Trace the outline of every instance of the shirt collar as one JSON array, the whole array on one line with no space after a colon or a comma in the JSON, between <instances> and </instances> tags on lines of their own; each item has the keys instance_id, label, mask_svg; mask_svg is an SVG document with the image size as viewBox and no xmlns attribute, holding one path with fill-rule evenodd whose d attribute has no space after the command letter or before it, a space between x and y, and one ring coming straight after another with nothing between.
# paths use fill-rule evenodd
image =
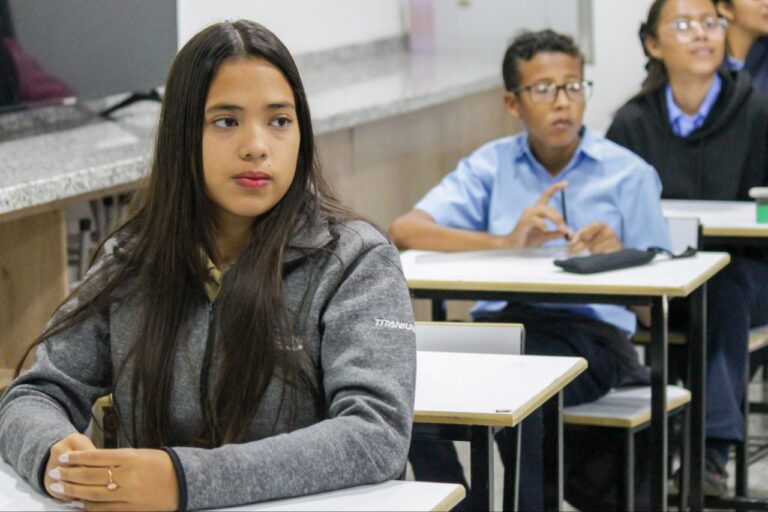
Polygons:
<instances>
[{"instance_id":1,"label":"shirt collar","mask_svg":"<svg viewBox=\"0 0 768 512\"><path fill-rule=\"evenodd\" d=\"M205 281L205 291L210 301L214 302L220 289L222 273L216 266L208 256L206 263L210 279Z\"/></svg>"},{"instance_id":2,"label":"shirt collar","mask_svg":"<svg viewBox=\"0 0 768 512\"><path fill-rule=\"evenodd\" d=\"M581 135L581 141L569 163L560 174L559 176L577 165L584 156L595 161L602 161L603 155L600 146L592 133L586 126L582 126ZM528 133L526 132L519 137L517 146L514 157L517 160L526 159L534 168L544 168L534 155L530 147Z\"/></svg>"},{"instance_id":3,"label":"shirt collar","mask_svg":"<svg viewBox=\"0 0 768 512\"><path fill-rule=\"evenodd\" d=\"M735 58L730 55L726 56L728 67L731 71L732 70L738 71L743 69L745 65L745 60L740 60Z\"/></svg>"},{"instance_id":4,"label":"shirt collar","mask_svg":"<svg viewBox=\"0 0 768 512\"><path fill-rule=\"evenodd\" d=\"M283 257L283 263L291 263L306 256L306 251L327 245L334 241L336 237L331 231L328 221L298 221ZM212 261L209 256L205 255L207 268L210 279L205 282L205 291L211 302L215 300L220 290L222 276L222 272Z\"/></svg>"},{"instance_id":5,"label":"shirt collar","mask_svg":"<svg viewBox=\"0 0 768 512\"><path fill-rule=\"evenodd\" d=\"M666 89L666 101L670 118L673 125L677 125L682 120L686 120L693 124L696 129L703 124L717 99L722 89L722 80L719 74L715 74L711 85L701 105L696 113L692 116L686 115L675 102L671 86L668 82Z\"/></svg>"}]
</instances>

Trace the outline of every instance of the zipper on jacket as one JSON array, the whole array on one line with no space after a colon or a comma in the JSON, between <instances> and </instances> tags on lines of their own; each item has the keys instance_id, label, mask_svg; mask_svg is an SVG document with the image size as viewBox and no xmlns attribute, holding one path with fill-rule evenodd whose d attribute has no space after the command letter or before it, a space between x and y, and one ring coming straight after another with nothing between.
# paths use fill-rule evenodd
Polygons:
<instances>
[{"instance_id":1,"label":"zipper on jacket","mask_svg":"<svg viewBox=\"0 0 768 512\"><path fill-rule=\"evenodd\" d=\"M208 309L208 330L204 350L204 356L201 365L201 369L199 387L199 396L203 419L206 424L206 429L209 430L209 434L213 434L210 421L211 417L208 398L208 394L210 385L210 370L215 340L215 302L209 302Z\"/></svg>"}]
</instances>

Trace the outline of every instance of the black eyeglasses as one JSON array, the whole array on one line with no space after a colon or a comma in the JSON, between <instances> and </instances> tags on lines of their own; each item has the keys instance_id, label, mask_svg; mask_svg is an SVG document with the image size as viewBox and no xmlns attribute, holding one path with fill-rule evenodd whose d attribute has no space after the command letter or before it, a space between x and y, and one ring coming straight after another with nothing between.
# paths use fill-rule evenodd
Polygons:
<instances>
[{"instance_id":1,"label":"black eyeglasses","mask_svg":"<svg viewBox=\"0 0 768 512\"><path fill-rule=\"evenodd\" d=\"M529 92L534 103L554 103L560 90L563 90L569 100L575 103L583 103L590 99L592 92L593 81L575 81L558 85L552 82L547 82L518 87L512 90L513 93Z\"/></svg>"},{"instance_id":2,"label":"black eyeglasses","mask_svg":"<svg viewBox=\"0 0 768 512\"><path fill-rule=\"evenodd\" d=\"M673 31L678 41L685 44L694 41L700 31L710 37L724 37L729 23L723 18L712 16L708 16L700 20L692 19L682 19L671 22L667 28Z\"/></svg>"}]
</instances>

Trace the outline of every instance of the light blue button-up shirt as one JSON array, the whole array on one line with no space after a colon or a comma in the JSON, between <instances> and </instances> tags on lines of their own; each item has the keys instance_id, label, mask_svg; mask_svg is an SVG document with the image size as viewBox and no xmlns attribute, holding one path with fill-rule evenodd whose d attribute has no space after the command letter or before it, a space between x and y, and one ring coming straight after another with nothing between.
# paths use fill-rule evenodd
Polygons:
<instances>
[{"instance_id":1,"label":"light blue button-up shirt","mask_svg":"<svg viewBox=\"0 0 768 512\"><path fill-rule=\"evenodd\" d=\"M745 68L745 61L737 59L729 55L726 56L728 68L735 71L739 71Z\"/></svg>"},{"instance_id":2,"label":"light blue button-up shirt","mask_svg":"<svg viewBox=\"0 0 768 512\"><path fill-rule=\"evenodd\" d=\"M709 90L697 112L692 116L686 115L675 102L671 86L667 83L666 90L666 103L673 132L680 137L686 137L692 132L702 126L715 103L722 89L722 80L718 74L714 74L714 78Z\"/></svg>"},{"instance_id":3,"label":"light blue button-up shirt","mask_svg":"<svg viewBox=\"0 0 768 512\"><path fill-rule=\"evenodd\" d=\"M643 249L653 246L669 248L669 237L660 206L661 183L655 170L634 153L608 140L595 137L585 129L580 145L568 165L553 178L532 154L526 133L491 141L458 163L458 167L431 190L415 205L416 209L426 212L439 224L454 228L487 232L499 236L509 234L517 224L525 209L533 206L548 187L557 182L567 180L569 184L566 190L568 226L575 231L595 221L603 222L613 230L626 247ZM595 304L570 305L536 304L542 306L577 312L614 325L630 334L635 331L636 316L624 307ZM502 310L506 303L482 301L473 310L473 315ZM552 207L561 211L560 193L556 193L551 202ZM546 246L566 245L566 240L552 240Z\"/></svg>"}]
</instances>

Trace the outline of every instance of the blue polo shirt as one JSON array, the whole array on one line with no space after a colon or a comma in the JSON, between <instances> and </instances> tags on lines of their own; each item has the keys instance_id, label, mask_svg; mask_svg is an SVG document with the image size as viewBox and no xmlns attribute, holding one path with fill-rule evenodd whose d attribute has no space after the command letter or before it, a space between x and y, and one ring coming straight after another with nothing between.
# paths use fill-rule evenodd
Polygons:
<instances>
[{"instance_id":1,"label":"blue polo shirt","mask_svg":"<svg viewBox=\"0 0 768 512\"><path fill-rule=\"evenodd\" d=\"M533 206L546 189L556 182L567 180L566 203L569 227L575 231L595 221L606 223L617 235L626 247L643 249L651 246L670 247L667 229L660 205L661 183L655 170L637 155L608 140L595 137L585 129L580 145L569 163L556 177L552 177L533 155L525 133L492 141L459 162L458 167L431 190L414 207L429 214L437 223L448 227L506 235L514 229L525 209ZM595 304L572 305L535 304L541 306L576 312L616 326L630 334L635 331L636 316L624 307ZM478 302L472 312L474 316L503 309L506 302ZM555 193L550 205L560 211L560 193ZM561 239L548 242L546 246L566 245L567 241Z\"/></svg>"},{"instance_id":2,"label":"blue polo shirt","mask_svg":"<svg viewBox=\"0 0 768 512\"><path fill-rule=\"evenodd\" d=\"M666 102L670 120L673 132L680 137L686 137L692 132L702 126L715 103L722 89L722 78L715 73L713 81L705 97L696 114L690 116L681 110L675 102L671 86L667 83L665 92Z\"/></svg>"}]
</instances>

